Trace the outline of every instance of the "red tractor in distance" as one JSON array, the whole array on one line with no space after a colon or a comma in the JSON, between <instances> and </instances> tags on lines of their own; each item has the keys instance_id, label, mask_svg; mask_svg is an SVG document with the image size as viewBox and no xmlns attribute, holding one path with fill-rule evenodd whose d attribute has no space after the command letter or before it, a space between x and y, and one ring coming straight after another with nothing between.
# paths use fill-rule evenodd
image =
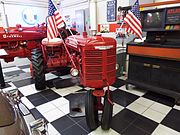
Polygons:
<instances>
[{"instance_id":1,"label":"red tractor in distance","mask_svg":"<svg viewBox=\"0 0 180 135\"><path fill-rule=\"evenodd\" d=\"M98 115L98 110L103 110L101 122L101 126L103 130L109 130L111 123L113 105L112 104L112 95L109 89L109 86L115 82L116 76L116 42L114 38L101 37L100 35L91 37L87 36L87 33L85 32L81 35L75 35L69 36L66 29L59 30L60 36L65 38L58 39L58 38L52 41L49 41L45 39L42 42L41 49L32 49L32 61L33 73L35 81L35 85L36 89L42 90L46 88L45 81L45 73L64 67L71 67L70 72L72 76L79 76L81 85L92 88L91 90L87 91L87 94L85 104L85 108L86 118L87 124L92 131L97 128L99 124ZM104 104L100 101L104 98ZM104 87L108 88L105 92Z\"/></svg>"},{"instance_id":2,"label":"red tractor in distance","mask_svg":"<svg viewBox=\"0 0 180 135\"><path fill-rule=\"evenodd\" d=\"M15 56L16 57L25 58L23 57L31 58L31 50L35 48L39 48L41 44L41 40L45 37L46 37L46 26L44 26L44 22L43 24L37 26L31 27L21 27L21 25L16 25L16 27L14 28L9 29L8 33L3 30L0 30L0 49L4 49L7 53L9 55L1 56L0 57L1 58L5 60L5 62L9 62L14 61Z\"/></svg>"}]
</instances>

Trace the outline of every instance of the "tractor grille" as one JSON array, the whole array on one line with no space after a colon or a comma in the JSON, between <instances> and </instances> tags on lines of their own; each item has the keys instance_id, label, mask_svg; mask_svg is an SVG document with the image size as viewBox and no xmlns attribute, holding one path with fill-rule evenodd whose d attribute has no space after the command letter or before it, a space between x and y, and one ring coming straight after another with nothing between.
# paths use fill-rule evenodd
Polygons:
<instances>
[{"instance_id":1,"label":"tractor grille","mask_svg":"<svg viewBox=\"0 0 180 135\"><path fill-rule=\"evenodd\" d=\"M94 51L85 51L85 56L88 57L102 57L102 51L96 50L92 50Z\"/></svg>"},{"instance_id":2,"label":"tractor grille","mask_svg":"<svg viewBox=\"0 0 180 135\"><path fill-rule=\"evenodd\" d=\"M103 75L103 73L105 77L107 75L108 78L111 78L115 76L115 70L116 56L115 58L116 52L114 48L113 49L105 50L86 50L85 53L85 59L84 57L85 63L85 79L88 80L102 80L104 78ZM103 64L106 63L106 65ZM102 70L105 69L104 71ZM103 67L104 66L106 67Z\"/></svg>"},{"instance_id":3,"label":"tractor grille","mask_svg":"<svg viewBox=\"0 0 180 135\"><path fill-rule=\"evenodd\" d=\"M92 57L94 58L85 58L85 63L88 65L101 65L102 63L102 58L98 58Z\"/></svg>"}]
</instances>

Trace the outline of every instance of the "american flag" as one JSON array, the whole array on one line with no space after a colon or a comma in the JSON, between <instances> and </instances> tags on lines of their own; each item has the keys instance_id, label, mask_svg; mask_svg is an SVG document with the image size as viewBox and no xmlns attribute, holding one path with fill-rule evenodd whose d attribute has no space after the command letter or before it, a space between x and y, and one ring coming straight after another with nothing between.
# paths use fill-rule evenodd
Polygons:
<instances>
[{"instance_id":1,"label":"american flag","mask_svg":"<svg viewBox=\"0 0 180 135\"><path fill-rule=\"evenodd\" d=\"M127 25L126 31L129 33L131 33L137 36L141 39L142 39L142 28L140 15L139 6L139 1L137 0L133 6L132 6L131 10L129 10L125 18L124 17L124 21Z\"/></svg>"},{"instance_id":2,"label":"american flag","mask_svg":"<svg viewBox=\"0 0 180 135\"><path fill-rule=\"evenodd\" d=\"M61 16L59 12L56 8L51 0L49 0L48 3L48 15L49 15L47 19L47 38L50 39L56 38L58 35L58 28L60 28L64 26L64 21Z\"/></svg>"}]
</instances>

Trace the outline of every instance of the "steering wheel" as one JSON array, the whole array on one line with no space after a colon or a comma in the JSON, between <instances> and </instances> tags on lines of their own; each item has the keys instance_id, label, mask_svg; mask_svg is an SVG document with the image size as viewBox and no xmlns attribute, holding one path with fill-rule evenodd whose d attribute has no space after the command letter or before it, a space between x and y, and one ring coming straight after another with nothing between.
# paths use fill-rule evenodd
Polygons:
<instances>
[{"instance_id":1,"label":"steering wheel","mask_svg":"<svg viewBox=\"0 0 180 135\"><path fill-rule=\"evenodd\" d=\"M58 29L60 35L59 35L63 40L69 36L68 31L68 30L64 28L59 28L61 29Z\"/></svg>"}]
</instances>

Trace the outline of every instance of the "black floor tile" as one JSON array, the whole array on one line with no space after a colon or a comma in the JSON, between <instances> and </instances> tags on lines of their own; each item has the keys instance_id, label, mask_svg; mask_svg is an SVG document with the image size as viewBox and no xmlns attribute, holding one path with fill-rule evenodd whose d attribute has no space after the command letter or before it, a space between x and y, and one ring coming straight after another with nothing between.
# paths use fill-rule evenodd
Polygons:
<instances>
[{"instance_id":1,"label":"black floor tile","mask_svg":"<svg viewBox=\"0 0 180 135\"><path fill-rule=\"evenodd\" d=\"M119 133L123 133L121 132L125 131L126 128L128 128L128 126L134 122L140 115L133 112L127 109L125 109L123 110L117 114L112 118L112 129L113 129Z\"/></svg>"},{"instance_id":2,"label":"black floor tile","mask_svg":"<svg viewBox=\"0 0 180 135\"><path fill-rule=\"evenodd\" d=\"M34 108L30 110L31 113L35 119L43 118L43 119L47 121L41 113L35 108Z\"/></svg>"},{"instance_id":3,"label":"black floor tile","mask_svg":"<svg viewBox=\"0 0 180 135\"><path fill-rule=\"evenodd\" d=\"M42 94L37 93L35 94L34 94L27 96L28 100L35 106L39 106L40 105L48 102L48 100L41 95Z\"/></svg>"},{"instance_id":4,"label":"black floor tile","mask_svg":"<svg viewBox=\"0 0 180 135\"><path fill-rule=\"evenodd\" d=\"M116 81L112 86L116 87L117 88L121 87L121 86L125 85L125 81L120 79L116 79Z\"/></svg>"},{"instance_id":5,"label":"black floor tile","mask_svg":"<svg viewBox=\"0 0 180 135\"><path fill-rule=\"evenodd\" d=\"M43 97L41 97L36 100L30 100L31 102L34 106L38 106L48 102L48 100Z\"/></svg>"},{"instance_id":6,"label":"black floor tile","mask_svg":"<svg viewBox=\"0 0 180 135\"><path fill-rule=\"evenodd\" d=\"M126 107L140 97L133 94L127 92L117 89L118 90L113 91L113 101L119 104L124 107Z\"/></svg>"},{"instance_id":7,"label":"black floor tile","mask_svg":"<svg viewBox=\"0 0 180 135\"><path fill-rule=\"evenodd\" d=\"M148 92L144 95L142 96L144 97L154 101L164 104L168 106L173 107L175 104L175 100L173 98L163 95L162 95L158 93L150 92Z\"/></svg>"},{"instance_id":8,"label":"black floor tile","mask_svg":"<svg viewBox=\"0 0 180 135\"><path fill-rule=\"evenodd\" d=\"M70 118L71 119L76 122L79 122L85 119L85 116L81 117L72 117L68 115Z\"/></svg>"},{"instance_id":9,"label":"black floor tile","mask_svg":"<svg viewBox=\"0 0 180 135\"><path fill-rule=\"evenodd\" d=\"M76 124L71 127L65 130L60 134L63 135L76 135L74 134L79 135L87 135L87 132L79 126Z\"/></svg>"},{"instance_id":10,"label":"black floor tile","mask_svg":"<svg viewBox=\"0 0 180 135\"><path fill-rule=\"evenodd\" d=\"M47 90L42 91L38 93L36 93L28 96L26 97L30 100L33 105L38 106L44 103L46 103L50 101L54 100L62 96L60 96L60 95L49 89Z\"/></svg>"},{"instance_id":11,"label":"black floor tile","mask_svg":"<svg viewBox=\"0 0 180 135\"><path fill-rule=\"evenodd\" d=\"M39 94L45 98L49 101L51 101L61 97L60 95L50 89L46 90L45 90L39 93Z\"/></svg>"},{"instance_id":12,"label":"black floor tile","mask_svg":"<svg viewBox=\"0 0 180 135\"><path fill-rule=\"evenodd\" d=\"M120 120L115 118L117 117L113 117L112 121L111 126L112 129L119 133L121 133L131 124L123 120L119 121Z\"/></svg>"},{"instance_id":13,"label":"black floor tile","mask_svg":"<svg viewBox=\"0 0 180 135\"><path fill-rule=\"evenodd\" d=\"M55 129L61 133L67 129L68 128L75 124L74 120L73 122L67 115L65 116L64 116L56 120L51 123L55 128ZM73 133L76 134L76 132Z\"/></svg>"},{"instance_id":14,"label":"black floor tile","mask_svg":"<svg viewBox=\"0 0 180 135\"><path fill-rule=\"evenodd\" d=\"M143 130L150 134L153 132L158 125L159 124L147 118L140 115L133 123L134 126Z\"/></svg>"},{"instance_id":15,"label":"black floor tile","mask_svg":"<svg viewBox=\"0 0 180 135\"><path fill-rule=\"evenodd\" d=\"M28 65L18 66L21 70L22 69L30 68L30 67L29 63Z\"/></svg>"},{"instance_id":16,"label":"black floor tile","mask_svg":"<svg viewBox=\"0 0 180 135\"><path fill-rule=\"evenodd\" d=\"M13 83L14 85L19 88L20 87L26 86L27 85L34 84L34 80L30 78L22 80L14 82Z\"/></svg>"},{"instance_id":17,"label":"black floor tile","mask_svg":"<svg viewBox=\"0 0 180 135\"><path fill-rule=\"evenodd\" d=\"M15 70L17 71L13 71L4 73L6 77L7 76L12 76L16 75L17 76L22 73L26 73L24 71L20 70Z\"/></svg>"},{"instance_id":18,"label":"black floor tile","mask_svg":"<svg viewBox=\"0 0 180 135\"><path fill-rule=\"evenodd\" d=\"M146 132L146 131L136 127L134 125L130 125L122 134L123 135L150 135L150 134Z\"/></svg>"},{"instance_id":19,"label":"black floor tile","mask_svg":"<svg viewBox=\"0 0 180 135\"><path fill-rule=\"evenodd\" d=\"M172 109L163 120L161 123L162 124L175 130L179 132L180 132L180 111L175 109Z\"/></svg>"},{"instance_id":20,"label":"black floor tile","mask_svg":"<svg viewBox=\"0 0 180 135\"><path fill-rule=\"evenodd\" d=\"M87 125L86 120L86 118L84 116L83 119L77 123L82 127L84 128L82 129L85 129L88 133L91 132L91 131Z\"/></svg>"}]
</instances>

